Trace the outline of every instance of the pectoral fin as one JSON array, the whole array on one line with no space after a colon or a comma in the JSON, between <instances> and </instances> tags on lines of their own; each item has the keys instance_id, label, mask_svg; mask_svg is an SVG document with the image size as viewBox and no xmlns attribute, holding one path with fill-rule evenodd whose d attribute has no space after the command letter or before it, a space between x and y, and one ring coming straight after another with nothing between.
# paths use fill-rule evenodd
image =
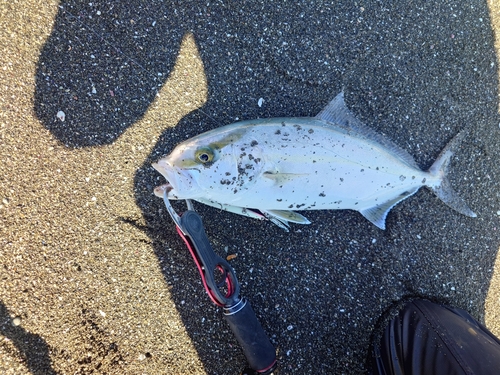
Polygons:
<instances>
[{"instance_id":1,"label":"pectoral fin","mask_svg":"<svg viewBox=\"0 0 500 375\"><path fill-rule=\"evenodd\" d=\"M397 204L403 200L414 194L418 191L419 187L417 187L405 192L381 204L359 211L363 216L379 228L385 231L385 222L387 215L392 208Z\"/></svg>"},{"instance_id":2,"label":"pectoral fin","mask_svg":"<svg viewBox=\"0 0 500 375\"><path fill-rule=\"evenodd\" d=\"M288 173L272 172L268 171L263 173L262 176L269 179L273 180L277 185L283 185L284 183L292 181L297 178L303 176L307 174Z\"/></svg>"}]
</instances>

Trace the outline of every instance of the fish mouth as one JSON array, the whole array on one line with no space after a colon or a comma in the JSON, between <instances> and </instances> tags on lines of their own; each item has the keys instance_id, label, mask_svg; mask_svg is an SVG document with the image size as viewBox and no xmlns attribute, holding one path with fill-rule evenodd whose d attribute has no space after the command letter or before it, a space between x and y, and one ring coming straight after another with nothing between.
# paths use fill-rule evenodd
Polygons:
<instances>
[{"instance_id":1,"label":"fish mouth","mask_svg":"<svg viewBox=\"0 0 500 375\"><path fill-rule=\"evenodd\" d=\"M154 195L158 197L163 198L165 191L167 192L167 196L174 188L168 180L167 179L167 183L156 187L154 189ZM167 171L163 164L161 161L157 163L152 163L152 167L160 173L165 177L167 176Z\"/></svg>"},{"instance_id":2,"label":"fish mouth","mask_svg":"<svg viewBox=\"0 0 500 375\"><path fill-rule=\"evenodd\" d=\"M170 183L166 182L168 183L161 185L154 188L154 195L158 197L163 198L165 191L167 192L167 196L174 188L173 187Z\"/></svg>"}]
</instances>

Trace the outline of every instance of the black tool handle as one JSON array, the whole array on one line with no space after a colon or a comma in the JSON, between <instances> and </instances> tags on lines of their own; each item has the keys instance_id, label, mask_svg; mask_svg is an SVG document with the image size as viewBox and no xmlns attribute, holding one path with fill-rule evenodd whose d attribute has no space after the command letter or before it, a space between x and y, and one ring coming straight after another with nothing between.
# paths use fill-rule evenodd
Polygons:
<instances>
[{"instance_id":1,"label":"black tool handle","mask_svg":"<svg viewBox=\"0 0 500 375\"><path fill-rule=\"evenodd\" d=\"M246 299L242 298L236 305L224 308L224 314L225 318L243 350L246 357L251 368L260 374L268 374L275 368L276 362L276 351L258 320L250 304Z\"/></svg>"},{"instance_id":2,"label":"black tool handle","mask_svg":"<svg viewBox=\"0 0 500 375\"><path fill-rule=\"evenodd\" d=\"M188 209L181 217L181 223L186 234L190 239L195 249L197 257L203 266L206 283L210 290L208 292L222 305L231 305L236 303L240 291L240 287L233 269L227 261L215 253L206 235L201 217L194 211ZM231 288L229 293L223 292L215 278L215 274L216 270L223 271L225 280L230 284Z\"/></svg>"},{"instance_id":3,"label":"black tool handle","mask_svg":"<svg viewBox=\"0 0 500 375\"><path fill-rule=\"evenodd\" d=\"M258 374L269 374L276 366L276 353L274 348L258 320L251 306L244 298L239 299L240 287L233 269L226 260L215 254L206 235L201 218L195 211L188 210L181 217L180 221L184 232L194 246L197 257L203 266L203 271L209 294L224 307L224 315L237 340L241 346L251 368ZM223 270L231 288L230 294L226 294L221 291L214 277L214 272L216 268Z\"/></svg>"}]
</instances>

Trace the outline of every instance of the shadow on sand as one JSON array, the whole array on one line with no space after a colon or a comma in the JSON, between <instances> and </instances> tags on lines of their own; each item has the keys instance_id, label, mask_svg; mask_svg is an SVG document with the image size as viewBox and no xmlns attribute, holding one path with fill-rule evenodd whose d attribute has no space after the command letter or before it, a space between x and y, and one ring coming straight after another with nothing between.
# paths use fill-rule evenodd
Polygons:
<instances>
[{"instance_id":1,"label":"shadow on sand","mask_svg":"<svg viewBox=\"0 0 500 375\"><path fill-rule=\"evenodd\" d=\"M172 70L183 34L192 32L198 44L208 83L208 101L202 109L185 116L175 129L167 129L135 177L136 203L142 209L158 260L179 311L208 374L236 373L245 361L225 324L200 287L195 269L169 218L158 214L163 202L150 195L159 178L149 165L187 137L240 119L287 116L313 116L343 88L347 103L360 118L408 150L422 167L428 167L442 148L466 123L471 129L462 159L454 161L453 169L470 178L478 166L493 177L498 165L487 157L494 144L487 130L497 119L496 60L486 4L469 1L447 3L423 1L366 2L362 7L349 1L268 4L257 2L156 1L146 2L132 0L128 2L64 2L57 16L53 30L39 57L36 79L35 111L39 119L62 143L78 148L112 143L143 115ZM409 294L440 297L482 319L491 271L500 241L482 211L478 213L486 219L477 222L450 211L428 193L421 192L390 213L386 232L379 231L355 212L307 212L313 224L306 227L294 226L289 235L272 226L197 205L215 250L239 254L234 264L243 289L280 352L281 373L362 373L373 326L390 302ZM485 206L486 195L456 176L452 182L475 210ZM63 124L54 117L61 108L71 114ZM48 368L51 362L35 355L36 360ZM256 105L260 97L266 99L262 108Z\"/></svg>"}]
</instances>

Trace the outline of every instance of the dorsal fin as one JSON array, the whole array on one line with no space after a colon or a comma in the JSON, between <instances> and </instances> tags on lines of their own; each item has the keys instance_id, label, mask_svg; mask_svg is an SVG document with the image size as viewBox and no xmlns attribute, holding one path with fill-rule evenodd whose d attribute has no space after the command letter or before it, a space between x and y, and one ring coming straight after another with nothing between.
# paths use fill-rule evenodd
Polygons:
<instances>
[{"instance_id":1,"label":"dorsal fin","mask_svg":"<svg viewBox=\"0 0 500 375\"><path fill-rule=\"evenodd\" d=\"M346 106L344 99L344 93L340 92L326 107L314 117L343 127L350 132L362 137L369 139L378 143L390 151L408 165L415 168L420 169L410 154L390 140L359 121Z\"/></svg>"}]
</instances>

